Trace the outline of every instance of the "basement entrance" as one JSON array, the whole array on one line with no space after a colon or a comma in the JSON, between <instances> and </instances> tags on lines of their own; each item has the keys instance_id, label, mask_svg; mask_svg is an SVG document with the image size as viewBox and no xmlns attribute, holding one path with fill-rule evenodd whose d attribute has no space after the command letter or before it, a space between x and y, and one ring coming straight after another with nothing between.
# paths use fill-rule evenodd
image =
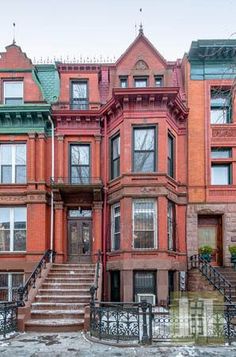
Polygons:
<instances>
[{"instance_id":1,"label":"basement entrance","mask_svg":"<svg viewBox=\"0 0 236 357\"><path fill-rule=\"evenodd\" d=\"M68 225L68 262L72 263L87 262L91 262L91 241L92 219L92 210L84 210L78 209L80 210L69 210Z\"/></svg>"}]
</instances>

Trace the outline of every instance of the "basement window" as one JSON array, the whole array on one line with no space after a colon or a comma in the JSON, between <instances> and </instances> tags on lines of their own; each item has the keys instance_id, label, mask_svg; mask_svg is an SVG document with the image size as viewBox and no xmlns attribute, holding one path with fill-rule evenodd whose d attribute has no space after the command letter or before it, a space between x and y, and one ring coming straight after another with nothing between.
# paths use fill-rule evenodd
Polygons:
<instances>
[{"instance_id":1,"label":"basement window","mask_svg":"<svg viewBox=\"0 0 236 357\"><path fill-rule=\"evenodd\" d=\"M0 301L17 301L18 299L18 294L17 292L19 287L23 285L24 279L24 274L22 273L4 273L0 272Z\"/></svg>"}]
</instances>

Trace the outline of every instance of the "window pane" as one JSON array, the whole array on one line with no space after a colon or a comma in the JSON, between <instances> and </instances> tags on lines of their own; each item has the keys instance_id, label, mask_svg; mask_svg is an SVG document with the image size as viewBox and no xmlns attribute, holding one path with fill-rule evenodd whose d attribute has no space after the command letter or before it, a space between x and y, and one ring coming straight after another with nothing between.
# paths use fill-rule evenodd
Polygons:
<instances>
[{"instance_id":1,"label":"window pane","mask_svg":"<svg viewBox=\"0 0 236 357\"><path fill-rule=\"evenodd\" d=\"M2 166L1 169L1 183L12 183L12 166Z\"/></svg>"},{"instance_id":2,"label":"window pane","mask_svg":"<svg viewBox=\"0 0 236 357\"><path fill-rule=\"evenodd\" d=\"M8 208L0 208L0 229L10 229L10 209Z\"/></svg>"},{"instance_id":3,"label":"window pane","mask_svg":"<svg viewBox=\"0 0 236 357\"><path fill-rule=\"evenodd\" d=\"M147 129L134 129L134 149L140 151L154 150L155 146L155 130L154 128L151 128Z\"/></svg>"},{"instance_id":4,"label":"window pane","mask_svg":"<svg viewBox=\"0 0 236 357\"><path fill-rule=\"evenodd\" d=\"M13 250L16 251L26 251L26 230L14 230L14 241Z\"/></svg>"},{"instance_id":5,"label":"window pane","mask_svg":"<svg viewBox=\"0 0 236 357\"><path fill-rule=\"evenodd\" d=\"M116 205L111 207L111 234L112 250L116 250L120 249L120 206L118 205Z\"/></svg>"},{"instance_id":6,"label":"window pane","mask_svg":"<svg viewBox=\"0 0 236 357\"><path fill-rule=\"evenodd\" d=\"M8 301L8 274L0 274L0 301Z\"/></svg>"},{"instance_id":7,"label":"window pane","mask_svg":"<svg viewBox=\"0 0 236 357\"><path fill-rule=\"evenodd\" d=\"M120 138L119 136L115 138L112 141L112 151L113 159L115 159L119 157L120 155Z\"/></svg>"},{"instance_id":8,"label":"window pane","mask_svg":"<svg viewBox=\"0 0 236 357\"><path fill-rule=\"evenodd\" d=\"M148 272L143 271L145 272L135 272L134 279L134 286L135 294L148 293L153 294L157 293L155 291L155 273L146 271Z\"/></svg>"},{"instance_id":9,"label":"window pane","mask_svg":"<svg viewBox=\"0 0 236 357\"><path fill-rule=\"evenodd\" d=\"M232 150L229 148L212 148L211 151L211 158L216 158L214 159L221 158L228 158L232 157Z\"/></svg>"},{"instance_id":10,"label":"window pane","mask_svg":"<svg viewBox=\"0 0 236 357\"><path fill-rule=\"evenodd\" d=\"M134 248L154 248L154 232L148 231L135 231L134 234Z\"/></svg>"},{"instance_id":11,"label":"window pane","mask_svg":"<svg viewBox=\"0 0 236 357\"><path fill-rule=\"evenodd\" d=\"M71 176L71 182L74 183L82 184L89 183L89 167L87 166L74 166L72 167Z\"/></svg>"},{"instance_id":12,"label":"window pane","mask_svg":"<svg viewBox=\"0 0 236 357\"><path fill-rule=\"evenodd\" d=\"M12 163L12 145L8 144L4 144L2 145L1 146L1 165L11 165Z\"/></svg>"},{"instance_id":13,"label":"window pane","mask_svg":"<svg viewBox=\"0 0 236 357\"><path fill-rule=\"evenodd\" d=\"M14 219L15 227L16 229L16 224L24 222L26 225L26 217L27 211L25 207L16 207L18 208L14 208ZM26 226L25 224L24 229Z\"/></svg>"},{"instance_id":14,"label":"window pane","mask_svg":"<svg viewBox=\"0 0 236 357\"><path fill-rule=\"evenodd\" d=\"M134 215L133 213L134 220L133 224L134 248L155 248L155 219L156 219L155 215L155 211L154 202L150 200L135 200L133 203Z\"/></svg>"},{"instance_id":15,"label":"window pane","mask_svg":"<svg viewBox=\"0 0 236 357\"><path fill-rule=\"evenodd\" d=\"M8 105L19 105L23 104L23 98L5 98L5 104Z\"/></svg>"},{"instance_id":16,"label":"window pane","mask_svg":"<svg viewBox=\"0 0 236 357\"><path fill-rule=\"evenodd\" d=\"M16 165L26 165L26 145L16 145L16 157L15 159Z\"/></svg>"},{"instance_id":17,"label":"window pane","mask_svg":"<svg viewBox=\"0 0 236 357\"><path fill-rule=\"evenodd\" d=\"M226 108L221 108L217 109L213 108L211 110L211 124L226 124L228 121L228 109Z\"/></svg>"},{"instance_id":18,"label":"window pane","mask_svg":"<svg viewBox=\"0 0 236 357\"><path fill-rule=\"evenodd\" d=\"M15 287L20 287L18 286L22 285L23 281L23 274L12 274L12 285L13 289Z\"/></svg>"},{"instance_id":19,"label":"window pane","mask_svg":"<svg viewBox=\"0 0 236 357\"><path fill-rule=\"evenodd\" d=\"M7 81L5 82L4 83L4 97L22 98L23 96L23 82L17 81Z\"/></svg>"},{"instance_id":20,"label":"window pane","mask_svg":"<svg viewBox=\"0 0 236 357\"><path fill-rule=\"evenodd\" d=\"M163 78L161 77L155 77L155 86L157 87L161 87L163 84Z\"/></svg>"},{"instance_id":21,"label":"window pane","mask_svg":"<svg viewBox=\"0 0 236 357\"><path fill-rule=\"evenodd\" d=\"M72 83L72 93L73 99L78 98L87 98L87 82L78 82L76 83Z\"/></svg>"},{"instance_id":22,"label":"window pane","mask_svg":"<svg viewBox=\"0 0 236 357\"><path fill-rule=\"evenodd\" d=\"M146 87L147 85L147 79L135 79L135 87Z\"/></svg>"},{"instance_id":23,"label":"window pane","mask_svg":"<svg viewBox=\"0 0 236 357\"><path fill-rule=\"evenodd\" d=\"M135 152L134 155L134 171L137 172L152 172L155 170L154 167L154 152L145 152L143 153L139 152Z\"/></svg>"},{"instance_id":24,"label":"window pane","mask_svg":"<svg viewBox=\"0 0 236 357\"><path fill-rule=\"evenodd\" d=\"M16 166L16 183L26 183L26 167L24 166Z\"/></svg>"},{"instance_id":25,"label":"window pane","mask_svg":"<svg viewBox=\"0 0 236 357\"><path fill-rule=\"evenodd\" d=\"M212 165L211 174L212 175L211 184L216 185L226 185L230 184L230 165Z\"/></svg>"},{"instance_id":26,"label":"window pane","mask_svg":"<svg viewBox=\"0 0 236 357\"><path fill-rule=\"evenodd\" d=\"M72 146L71 147L71 161L72 165L89 165L89 146L87 145L74 145Z\"/></svg>"}]
</instances>

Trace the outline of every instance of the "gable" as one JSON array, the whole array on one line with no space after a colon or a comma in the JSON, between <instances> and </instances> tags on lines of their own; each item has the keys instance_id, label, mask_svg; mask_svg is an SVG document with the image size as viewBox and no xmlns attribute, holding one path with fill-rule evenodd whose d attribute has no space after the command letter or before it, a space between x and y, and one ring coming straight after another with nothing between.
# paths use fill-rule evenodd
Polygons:
<instances>
[{"instance_id":1,"label":"gable","mask_svg":"<svg viewBox=\"0 0 236 357\"><path fill-rule=\"evenodd\" d=\"M6 52L4 52L0 53L0 69L13 69L11 70L18 69L32 69L33 66L31 61L21 49L20 47L14 44L10 45L6 47Z\"/></svg>"}]
</instances>

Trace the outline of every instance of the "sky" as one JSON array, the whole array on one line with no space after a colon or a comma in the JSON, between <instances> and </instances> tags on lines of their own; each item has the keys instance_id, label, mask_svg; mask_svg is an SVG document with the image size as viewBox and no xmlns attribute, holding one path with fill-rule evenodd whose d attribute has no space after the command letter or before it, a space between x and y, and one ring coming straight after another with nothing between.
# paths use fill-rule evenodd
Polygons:
<instances>
[{"instance_id":1,"label":"sky","mask_svg":"<svg viewBox=\"0 0 236 357\"><path fill-rule=\"evenodd\" d=\"M134 39L136 34L135 27L142 21L145 35L167 60L174 60L182 57L184 53L188 51L193 40L211 38L236 38L236 34L232 35L236 30L236 0L62 0L0 0L0 52L4 51L4 47L12 43L13 35L13 23L16 23L15 32L16 42L31 59L50 58L76 58L110 57L118 58L126 49Z\"/></svg>"}]
</instances>

